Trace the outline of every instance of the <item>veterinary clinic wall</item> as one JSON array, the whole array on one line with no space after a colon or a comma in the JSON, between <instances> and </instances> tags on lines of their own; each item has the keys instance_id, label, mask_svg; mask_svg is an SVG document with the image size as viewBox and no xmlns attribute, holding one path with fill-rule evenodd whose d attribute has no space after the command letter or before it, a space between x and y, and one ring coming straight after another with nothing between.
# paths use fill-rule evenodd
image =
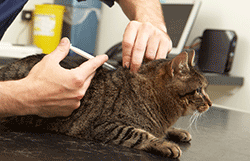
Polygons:
<instances>
[{"instance_id":1,"label":"veterinary clinic wall","mask_svg":"<svg viewBox=\"0 0 250 161\"><path fill-rule=\"evenodd\" d=\"M118 4L116 2L115 5L111 8L104 4L102 4L102 17L99 23L98 29L96 46L95 55L99 55L105 53L109 48L118 43L122 41L123 34L127 25L129 22L129 20L122 11L122 10Z\"/></svg>"},{"instance_id":2,"label":"veterinary clinic wall","mask_svg":"<svg viewBox=\"0 0 250 161\"><path fill-rule=\"evenodd\" d=\"M198 36L202 36L203 31L208 28L213 29L222 29L235 30L238 36L237 48L232 70L230 73L233 75L244 77L244 84L242 87L220 86L211 86L208 88L208 92L214 103L223 106L227 108L231 108L236 110L249 111L250 113L250 34L249 30L250 26L250 12L247 0L237 0L239 1L231 0L202 0L202 4L198 16L186 45L190 45L193 39ZM113 45L121 41L123 32L129 20L122 14L120 7L116 4L113 8L110 9L104 5L102 9L103 9L103 17L100 23L98 37L96 54L101 54L105 52Z\"/></svg>"},{"instance_id":3,"label":"veterinary clinic wall","mask_svg":"<svg viewBox=\"0 0 250 161\"><path fill-rule=\"evenodd\" d=\"M9 42L15 44L30 44L32 43L31 34L32 30L31 29L31 23L23 21L22 21L21 17L21 13L20 13L15 20L8 29L5 34L1 41L4 42ZM24 10L34 10L36 4L40 4L49 3L53 4L54 2L54 0L29 0L25 6L24 5Z\"/></svg>"}]
</instances>

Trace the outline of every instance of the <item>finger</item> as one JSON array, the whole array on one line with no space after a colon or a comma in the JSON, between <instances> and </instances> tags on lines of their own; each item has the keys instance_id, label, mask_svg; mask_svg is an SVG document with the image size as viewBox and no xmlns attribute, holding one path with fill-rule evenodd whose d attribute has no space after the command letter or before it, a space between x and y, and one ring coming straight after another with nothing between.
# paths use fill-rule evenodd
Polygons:
<instances>
[{"instance_id":1,"label":"finger","mask_svg":"<svg viewBox=\"0 0 250 161\"><path fill-rule=\"evenodd\" d=\"M157 52L156 59L165 59L166 58L168 53L170 49L169 48L169 44L168 43L170 42L162 40L161 40L159 44L159 47Z\"/></svg>"},{"instance_id":2,"label":"finger","mask_svg":"<svg viewBox=\"0 0 250 161\"><path fill-rule=\"evenodd\" d=\"M168 54L171 52L172 48L172 41L169 37L169 43L168 50Z\"/></svg>"},{"instance_id":3,"label":"finger","mask_svg":"<svg viewBox=\"0 0 250 161\"><path fill-rule=\"evenodd\" d=\"M83 86L78 89L79 93L79 97L76 99L81 99L85 94L86 91L90 85L91 82L94 77L96 72L93 72L93 73L89 75L89 78L88 76L84 82Z\"/></svg>"},{"instance_id":4,"label":"finger","mask_svg":"<svg viewBox=\"0 0 250 161\"><path fill-rule=\"evenodd\" d=\"M160 39L159 41L159 37L155 36L151 36L148 41L147 47L145 55L145 60L154 60L156 57L159 45Z\"/></svg>"},{"instance_id":5,"label":"finger","mask_svg":"<svg viewBox=\"0 0 250 161\"><path fill-rule=\"evenodd\" d=\"M123 59L122 57L123 63L123 67L127 67L128 68L130 67L130 63L132 55L132 51L137 34L137 30L138 30L140 24L139 23L135 21L131 21L126 28L123 36L122 47L123 54L122 55Z\"/></svg>"},{"instance_id":6,"label":"finger","mask_svg":"<svg viewBox=\"0 0 250 161\"><path fill-rule=\"evenodd\" d=\"M168 46L167 47L168 49L167 54L169 54L171 52L172 48L172 41L168 34L166 33L167 38L167 42Z\"/></svg>"},{"instance_id":7,"label":"finger","mask_svg":"<svg viewBox=\"0 0 250 161\"><path fill-rule=\"evenodd\" d=\"M136 72L140 67L142 63L146 49L148 40L149 39L149 35L148 32L143 29L139 30L138 32L134 46L132 50L132 54L131 67L130 66L131 71Z\"/></svg>"},{"instance_id":8,"label":"finger","mask_svg":"<svg viewBox=\"0 0 250 161\"><path fill-rule=\"evenodd\" d=\"M95 75L95 72L91 74L85 81L83 88L84 92L83 90L83 96L90 85L91 81Z\"/></svg>"},{"instance_id":9,"label":"finger","mask_svg":"<svg viewBox=\"0 0 250 161\"><path fill-rule=\"evenodd\" d=\"M97 68L104 64L108 59L108 56L106 55L98 55L100 56L96 56L96 57L89 60L80 65L78 68L76 68L77 73L83 73L81 74L85 77L82 79L86 80L91 74L95 72Z\"/></svg>"},{"instance_id":10,"label":"finger","mask_svg":"<svg viewBox=\"0 0 250 161\"><path fill-rule=\"evenodd\" d=\"M84 84L86 80L91 74L95 73L96 69L102 65L102 64L108 60L108 56L106 55L102 55L95 57L81 64L79 67L68 70L66 70L64 71L68 73L61 76L62 77L61 80L68 83L67 89L77 89L81 88Z\"/></svg>"},{"instance_id":11,"label":"finger","mask_svg":"<svg viewBox=\"0 0 250 161\"><path fill-rule=\"evenodd\" d=\"M62 60L68 55L70 47L70 43L69 39L65 37L66 38L62 38L59 44L55 50L50 54L49 53L50 57L53 57L53 60L57 61L58 63Z\"/></svg>"},{"instance_id":12,"label":"finger","mask_svg":"<svg viewBox=\"0 0 250 161\"><path fill-rule=\"evenodd\" d=\"M73 99L77 101L74 107L73 104L69 105L71 104L67 105L71 107L71 109L77 109L80 105L80 101L84 96L86 92L90 85L91 81L94 77L95 76L95 72L91 74L85 81L82 87L78 89L78 92L77 97L76 97ZM71 101L73 101L72 99Z\"/></svg>"}]
</instances>

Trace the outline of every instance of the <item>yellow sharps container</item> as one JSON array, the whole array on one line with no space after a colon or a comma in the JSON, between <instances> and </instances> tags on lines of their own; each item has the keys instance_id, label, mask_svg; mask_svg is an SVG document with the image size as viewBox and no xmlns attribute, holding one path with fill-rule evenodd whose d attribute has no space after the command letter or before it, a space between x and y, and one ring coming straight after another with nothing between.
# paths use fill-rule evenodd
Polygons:
<instances>
[{"instance_id":1,"label":"yellow sharps container","mask_svg":"<svg viewBox=\"0 0 250 161\"><path fill-rule=\"evenodd\" d=\"M45 4L41 5L37 5L35 6L34 15L34 20L33 39L33 43L38 47L42 49L45 54L48 54L55 50L59 43L61 38L63 20L63 16L65 11L65 7L60 5L48 4Z\"/></svg>"}]
</instances>

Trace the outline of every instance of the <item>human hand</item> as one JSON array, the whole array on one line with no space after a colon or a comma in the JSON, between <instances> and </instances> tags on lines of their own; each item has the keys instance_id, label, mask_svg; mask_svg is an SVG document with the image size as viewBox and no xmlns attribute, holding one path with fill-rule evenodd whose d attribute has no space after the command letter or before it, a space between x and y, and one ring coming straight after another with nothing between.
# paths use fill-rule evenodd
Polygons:
<instances>
[{"instance_id":1,"label":"human hand","mask_svg":"<svg viewBox=\"0 0 250 161\"><path fill-rule=\"evenodd\" d=\"M149 22L143 23L136 21L131 21L128 25L124 33L122 45L123 55L123 66L131 69L131 71L136 72L140 67L143 60L151 60L163 58L166 58L167 54L171 51L172 47L172 42L170 38L166 32L154 26L150 23Z\"/></svg>"},{"instance_id":2,"label":"human hand","mask_svg":"<svg viewBox=\"0 0 250 161\"><path fill-rule=\"evenodd\" d=\"M78 67L70 70L62 68L58 63L65 58L69 51L70 43L67 38L63 38L57 48L51 54L47 55L38 63L34 66L27 77L22 80L22 84L26 84L26 92L20 96L25 107L30 107L24 109L29 110L27 113L34 114L44 117L68 116L76 109L80 106L80 101L88 88L97 68L103 64L109 58L105 55L101 55L89 60Z\"/></svg>"}]
</instances>

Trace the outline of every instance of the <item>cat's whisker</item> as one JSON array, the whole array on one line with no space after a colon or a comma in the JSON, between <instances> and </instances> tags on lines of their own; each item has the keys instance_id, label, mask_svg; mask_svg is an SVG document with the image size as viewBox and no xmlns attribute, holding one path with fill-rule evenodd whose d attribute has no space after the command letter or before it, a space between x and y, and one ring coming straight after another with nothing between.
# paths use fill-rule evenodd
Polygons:
<instances>
[{"instance_id":1,"label":"cat's whisker","mask_svg":"<svg viewBox=\"0 0 250 161\"><path fill-rule=\"evenodd\" d=\"M191 124L191 126L194 122L197 114L197 112L196 110L192 117Z\"/></svg>"},{"instance_id":2,"label":"cat's whisker","mask_svg":"<svg viewBox=\"0 0 250 161\"><path fill-rule=\"evenodd\" d=\"M195 114L191 115L190 119L188 120L191 122L192 122L194 115Z\"/></svg>"},{"instance_id":3,"label":"cat's whisker","mask_svg":"<svg viewBox=\"0 0 250 161\"><path fill-rule=\"evenodd\" d=\"M202 116L206 118L208 118L207 115L207 111L206 111L202 113Z\"/></svg>"},{"instance_id":4,"label":"cat's whisker","mask_svg":"<svg viewBox=\"0 0 250 161\"><path fill-rule=\"evenodd\" d=\"M191 122L194 116L195 118L195 116L198 111L196 111L192 114L194 115L191 115L190 120Z\"/></svg>"},{"instance_id":5,"label":"cat's whisker","mask_svg":"<svg viewBox=\"0 0 250 161\"><path fill-rule=\"evenodd\" d=\"M203 115L203 113L200 113L199 116L200 119Z\"/></svg>"},{"instance_id":6,"label":"cat's whisker","mask_svg":"<svg viewBox=\"0 0 250 161\"><path fill-rule=\"evenodd\" d=\"M199 112L196 116L195 121L195 128L198 133L199 133L197 126L197 122L199 118L200 114Z\"/></svg>"},{"instance_id":7,"label":"cat's whisker","mask_svg":"<svg viewBox=\"0 0 250 161\"><path fill-rule=\"evenodd\" d=\"M195 121L197 116L197 112L199 111L195 111L194 113L190 118L190 122L191 122L189 126L188 125L188 129L193 129L191 127Z\"/></svg>"},{"instance_id":8,"label":"cat's whisker","mask_svg":"<svg viewBox=\"0 0 250 161\"><path fill-rule=\"evenodd\" d=\"M197 126L197 122L200 117L201 117L202 113L200 113L197 111L196 110L190 118L190 123L187 129L191 129L189 130L193 131L192 126L193 124L195 128L195 131L199 133L198 127Z\"/></svg>"}]
</instances>

